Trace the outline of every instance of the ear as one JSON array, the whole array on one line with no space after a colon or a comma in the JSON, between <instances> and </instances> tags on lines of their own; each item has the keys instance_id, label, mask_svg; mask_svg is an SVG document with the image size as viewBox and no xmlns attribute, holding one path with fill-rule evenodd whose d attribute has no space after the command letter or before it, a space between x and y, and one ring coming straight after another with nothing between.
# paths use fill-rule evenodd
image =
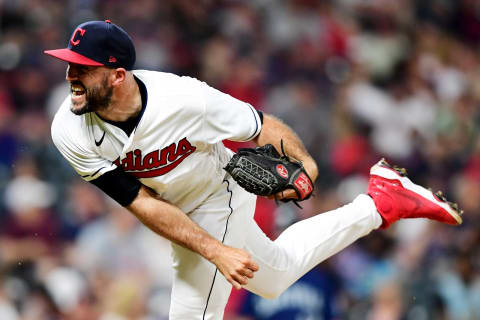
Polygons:
<instances>
[{"instance_id":1,"label":"ear","mask_svg":"<svg viewBox=\"0 0 480 320\"><path fill-rule=\"evenodd\" d=\"M122 68L115 68L110 76L111 82L113 87L119 86L120 85L125 81L127 72L126 69Z\"/></svg>"}]
</instances>

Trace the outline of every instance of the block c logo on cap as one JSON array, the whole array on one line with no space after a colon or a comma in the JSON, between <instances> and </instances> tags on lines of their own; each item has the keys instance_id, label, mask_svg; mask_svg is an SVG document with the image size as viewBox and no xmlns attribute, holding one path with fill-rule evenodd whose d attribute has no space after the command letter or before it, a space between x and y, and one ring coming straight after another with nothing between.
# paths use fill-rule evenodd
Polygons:
<instances>
[{"instance_id":1,"label":"block c logo on cap","mask_svg":"<svg viewBox=\"0 0 480 320\"><path fill-rule=\"evenodd\" d=\"M86 30L81 28L77 28L74 32L70 40L70 42L73 46L77 46L80 42L80 39L74 40L78 32L79 34L80 32L80 36L84 37L82 36L84 35Z\"/></svg>"}]
</instances>

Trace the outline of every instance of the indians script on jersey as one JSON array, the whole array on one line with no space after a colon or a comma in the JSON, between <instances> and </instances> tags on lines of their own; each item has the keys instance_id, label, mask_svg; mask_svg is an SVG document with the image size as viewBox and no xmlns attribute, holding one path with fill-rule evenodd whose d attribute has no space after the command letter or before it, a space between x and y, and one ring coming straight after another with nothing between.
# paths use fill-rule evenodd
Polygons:
<instances>
[{"instance_id":1,"label":"indians script on jersey","mask_svg":"<svg viewBox=\"0 0 480 320\"><path fill-rule=\"evenodd\" d=\"M138 178L149 178L166 174L177 166L187 157L195 151L196 147L192 146L190 142L185 137L177 143L173 143L162 149L153 151L144 155L142 154L142 150L136 149L127 153L124 159L117 158L114 162L117 166L122 167L124 171L129 173Z\"/></svg>"}]
</instances>

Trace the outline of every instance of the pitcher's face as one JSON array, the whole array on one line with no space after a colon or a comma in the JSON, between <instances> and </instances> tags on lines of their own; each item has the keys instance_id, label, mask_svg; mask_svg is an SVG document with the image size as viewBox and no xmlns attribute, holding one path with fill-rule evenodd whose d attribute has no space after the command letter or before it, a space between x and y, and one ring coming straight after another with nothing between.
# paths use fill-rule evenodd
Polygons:
<instances>
[{"instance_id":1,"label":"pitcher's face","mask_svg":"<svg viewBox=\"0 0 480 320\"><path fill-rule=\"evenodd\" d=\"M66 72L66 80L70 83L71 95L71 110L74 114L79 115L106 109L109 105L112 97L113 87L109 84L108 79L109 73L112 69L105 67L95 67L69 63Z\"/></svg>"}]
</instances>

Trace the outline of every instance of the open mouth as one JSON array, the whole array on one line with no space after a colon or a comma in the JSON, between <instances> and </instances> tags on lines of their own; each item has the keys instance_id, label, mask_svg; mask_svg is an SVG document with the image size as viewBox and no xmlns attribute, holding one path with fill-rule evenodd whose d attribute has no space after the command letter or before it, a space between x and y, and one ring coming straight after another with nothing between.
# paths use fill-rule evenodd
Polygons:
<instances>
[{"instance_id":1,"label":"open mouth","mask_svg":"<svg viewBox=\"0 0 480 320\"><path fill-rule=\"evenodd\" d=\"M84 95L86 91L83 85L78 83L72 83L70 88L71 90L71 94L76 97L78 97Z\"/></svg>"}]
</instances>

